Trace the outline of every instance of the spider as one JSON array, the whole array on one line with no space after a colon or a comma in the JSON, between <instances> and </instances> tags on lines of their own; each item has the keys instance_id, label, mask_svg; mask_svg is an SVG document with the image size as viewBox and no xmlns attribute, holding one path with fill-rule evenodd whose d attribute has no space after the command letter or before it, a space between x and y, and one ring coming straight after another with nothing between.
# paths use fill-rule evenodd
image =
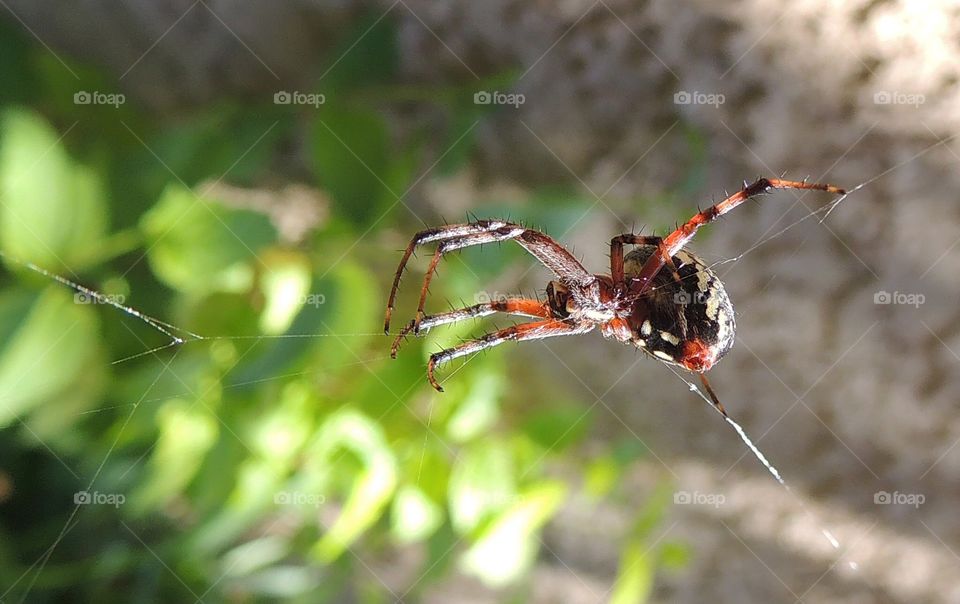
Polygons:
<instances>
[{"instance_id":1,"label":"spider","mask_svg":"<svg viewBox=\"0 0 960 604\"><path fill-rule=\"evenodd\" d=\"M603 336L634 345L661 361L697 373L718 412L728 415L704 375L733 347L735 328L733 306L719 278L697 255L683 249L699 228L755 196L773 189L797 189L818 190L841 195L846 191L836 186L762 177L726 199L699 212L665 238L622 233L610 241L610 274L590 274L570 252L544 233L504 220L483 220L428 229L418 232L408 245L396 271L385 314L384 331L388 333L401 275L417 245L439 242L425 275L416 316L398 333L390 352L394 359L404 338L412 331L416 336L432 327L496 313L536 318L530 322L517 324L432 354L427 365L427 379L436 390L443 391L434 374L436 368L454 359L507 342L584 334L598 326ZM546 286L546 300L516 298L495 300L434 315L423 315L430 281L443 254L478 244L514 240L557 276ZM624 256L624 245L638 246Z\"/></svg>"}]
</instances>

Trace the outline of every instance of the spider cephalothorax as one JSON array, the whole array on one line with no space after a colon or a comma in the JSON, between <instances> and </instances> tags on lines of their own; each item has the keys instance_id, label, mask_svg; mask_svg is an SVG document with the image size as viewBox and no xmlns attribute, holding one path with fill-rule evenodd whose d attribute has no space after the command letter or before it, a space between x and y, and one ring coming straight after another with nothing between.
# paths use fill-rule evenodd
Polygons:
<instances>
[{"instance_id":1,"label":"spider cephalothorax","mask_svg":"<svg viewBox=\"0 0 960 604\"><path fill-rule=\"evenodd\" d=\"M831 185L762 178L719 203L701 211L665 238L627 234L617 236L610 241L611 275L591 274L564 247L543 233L502 220L484 220L429 229L417 233L407 247L396 272L385 315L385 329L387 333L402 271L417 245L433 242L439 243L423 282L416 317L405 326L395 340L391 352L394 357L404 337L439 325L500 312L539 319L505 328L431 355L428 364L428 380L437 390L443 391L434 376L434 368L450 360L512 340L519 341L585 333L598 327L605 337L631 343L660 360L697 373L719 411L725 412L704 375L733 345L735 330L733 307L719 278L696 255L683 249L700 226L708 223L751 197L772 189L814 189L843 195L844 190ZM428 286L443 253L466 247L514 239L558 277L546 286L546 301L520 298L501 299L435 315L423 315ZM636 249L624 256L623 245L636 245Z\"/></svg>"}]
</instances>

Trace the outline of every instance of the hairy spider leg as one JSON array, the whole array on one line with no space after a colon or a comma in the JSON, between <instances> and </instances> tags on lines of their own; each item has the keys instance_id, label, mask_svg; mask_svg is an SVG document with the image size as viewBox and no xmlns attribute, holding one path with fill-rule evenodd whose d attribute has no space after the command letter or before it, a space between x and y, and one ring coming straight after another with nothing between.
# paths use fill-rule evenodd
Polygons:
<instances>
[{"instance_id":1,"label":"hairy spider leg","mask_svg":"<svg viewBox=\"0 0 960 604\"><path fill-rule=\"evenodd\" d=\"M672 259L667 253L662 237L631 234L622 234L613 238L610 243L611 276L614 286L622 290L625 284L623 245L650 245L658 247L655 254L660 255L663 262L671 271L675 281L678 283L683 282Z\"/></svg>"},{"instance_id":2,"label":"hairy spider leg","mask_svg":"<svg viewBox=\"0 0 960 604\"><path fill-rule=\"evenodd\" d=\"M439 392L444 391L434 376L435 368L456 358L496 346L507 341L526 341L558 336L579 335L590 331L595 327L595 323L572 323L557 319L548 320L526 323L509 327L483 336L477 339L465 342L455 347L432 354L428 362L428 378L432 386Z\"/></svg>"},{"instance_id":3,"label":"hairy spider leg","mask_svg":"<svg viewBox=\"0 0 960 604\"><path fill-rule=\"evenodd\" d=\"M546 318L552 318L553 316L548 302L530 299L507 299L482 303L438 314L424 316L420 323L420 331L427 330L433 327L469 319L487 316L498 312L519 316ZM394 341L391 350L391 357L395 358L402 341L415 327L415 321L411 320L400 332Z\"/></svg>"},{"instance_id":4,"label":"hairy spider leg","mask_svg":"<svg viewBox=\"0 0 960 604\"><path fill-rule=\"evenodd\" d=\"M652 284L653 279L663 266L666 258L670 258L678 252L689 242L700 227L711 222L752 197L773 189L786 189L819 190L842 195L847 192L842 188L827 184L808 183L804 181L793 181L776 178L761 178L752 184L744 186L741 190L722 201L699 212L663 240L665 254L653 254L642 268L637 278L643 282L639 293L644 294Z\"/></svg>"},{"instance_id":5,"label":"hairy spider leg","mask_svg":"<svg viewBox=\"0 0 960 604\"><path fill-rule=\"evenodd\" d=\"M564 283L569 285L586 286L595 281L595 277L586 270L574 256L549 236L514 223L496 220L482 220L472 223L450 225L422 231L414 236L405 251L396 272L388 301L384 322L385 332L389 333L390 320L402 272L417 245L433 242L440 242L427 270L421 292L414 328L416 332L423 317L423 310L430 281L443 253L475 245L510 240L515 240L560 279Z\"/></svg>"}]
</instances>

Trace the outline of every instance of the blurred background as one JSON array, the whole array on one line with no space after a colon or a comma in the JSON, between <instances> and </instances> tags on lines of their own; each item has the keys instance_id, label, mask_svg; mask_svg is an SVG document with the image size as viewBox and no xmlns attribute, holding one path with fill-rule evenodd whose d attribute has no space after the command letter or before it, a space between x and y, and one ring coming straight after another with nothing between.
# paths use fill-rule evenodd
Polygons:
<instances>
[{"instance_id":1,"label":"blurred background","mask_svg":"<svg viewBox=\"0 0 960 604\"><path fill-rule=\"evenodd\" d=\"M473 602L960 602L960 418L960 314L955 276L960 272L960 83L960 9L951 2L596 1L378 2L129 0L77 2L1 0L0 10L0 361L0 601ZM560 240L596 272L607 272L608 240L621 232L663 233L749 179L782 174L860 188L827 216L828 195L787 191L760 198L701 231L692 245L722 275L737 310L737 344L710 375L716 391L791 486L779 486L727 425L664 365L598 335L503 346L442 369L443 395L425 383L425 359L438 348L510 323L503 319L439 328L407 342L394 362L380 328L385 299L401 249L418 229L477 216L523 220ZM543 289L550 276L513 244L449 255L433 283L427 312ZM394 328L413 315L425 254L418 255L403 283Z\"/></svg>"}]
</instances>

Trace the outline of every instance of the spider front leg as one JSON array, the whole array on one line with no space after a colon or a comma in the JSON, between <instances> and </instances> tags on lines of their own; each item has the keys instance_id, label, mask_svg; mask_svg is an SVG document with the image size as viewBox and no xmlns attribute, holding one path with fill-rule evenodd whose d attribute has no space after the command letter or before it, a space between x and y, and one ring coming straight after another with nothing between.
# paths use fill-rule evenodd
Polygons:
<instances>
[{"instance_id":1,"label":"spider front leg","mask_svg":"<svg viewBox=\"0 0 960 604\"><path fill-rule=\"evenodd\" d=\"M556 319L546 320L516 325L485 335L478 339L466 342L455 347L432 354L428 362L427 374L431 385L439 392L444 391L434 376L435 368L456 358L496 346L507 341L525 341L559 336L576 335L588 332L595 327L595 323L570 323L564 320Z\"/></svg>"},{"instance_id":2,"label":"spider front leg","mask_svg":"<svg viewBox=\"0 0 960 604\"><path fill-rule=\"evenodd\" d=\"M681 278L677 269L663 242L662 238L654 236L645 236L633 234L621 234L612 239L610 245L611 275L614 286L621 292L626 289L624 270L624 264L623 245L647 245L656 246L655 256L659 257L663 264L669 267L676 283L681 283Z\"/></svg>"},{"instance_id":3,"label":"spider front leg","mask_svg":"<svg viewBox=\"0 0 960 604\"><path fill-rule=\"evenodd\" d=\"M389 325L402 272L417 245L433 242L439 242L424 279L413 330L418 331L423 315L423 310L430 281L443 254L470 246L509 240L515 240L565 283L574 285L587 286L596 279L567 250L547 235L520 225L498 220L481 220L473 223L453 225L421 231L414 236L406 249L395 274L385 313L384 330L389 334Z\"/></svg>"},{"instance_id":4,"label":"spider front leg","mask_svg":"<svg viewBox=\"0 0 960 604\"><path fill-rule=\"evenodd\" d=\"M699 212L663 240L664 254L654 254L647 261L637 276L643 283L638 293L641 294L648 290L654 277L664 265L666 261L677 253L689 242L700 227L711 222L751 198L772 189L818 190L841 195L847 194L844 189L828 184L808 183L804 181L793 181L776 178L761 178L724 200Z\"/></svg>"},{"instance_id":5,"label":"spider front leg","mask_svg":"<svg viewBox=\"0 0 960 604\"><path fill-rule=\"evenodd\" d=\"M518 316L546 318L553 318L548 302L543 302L531 299L507 299L482 303L440 314L424 316L420 323L420 331L425 330L438 326L472 318L477 318L500 312ZM396 354L405 336L416 328L416 320L412 320L400 331L391 348L391 357L396 358Z\"/></svg>"}]
</instances>

